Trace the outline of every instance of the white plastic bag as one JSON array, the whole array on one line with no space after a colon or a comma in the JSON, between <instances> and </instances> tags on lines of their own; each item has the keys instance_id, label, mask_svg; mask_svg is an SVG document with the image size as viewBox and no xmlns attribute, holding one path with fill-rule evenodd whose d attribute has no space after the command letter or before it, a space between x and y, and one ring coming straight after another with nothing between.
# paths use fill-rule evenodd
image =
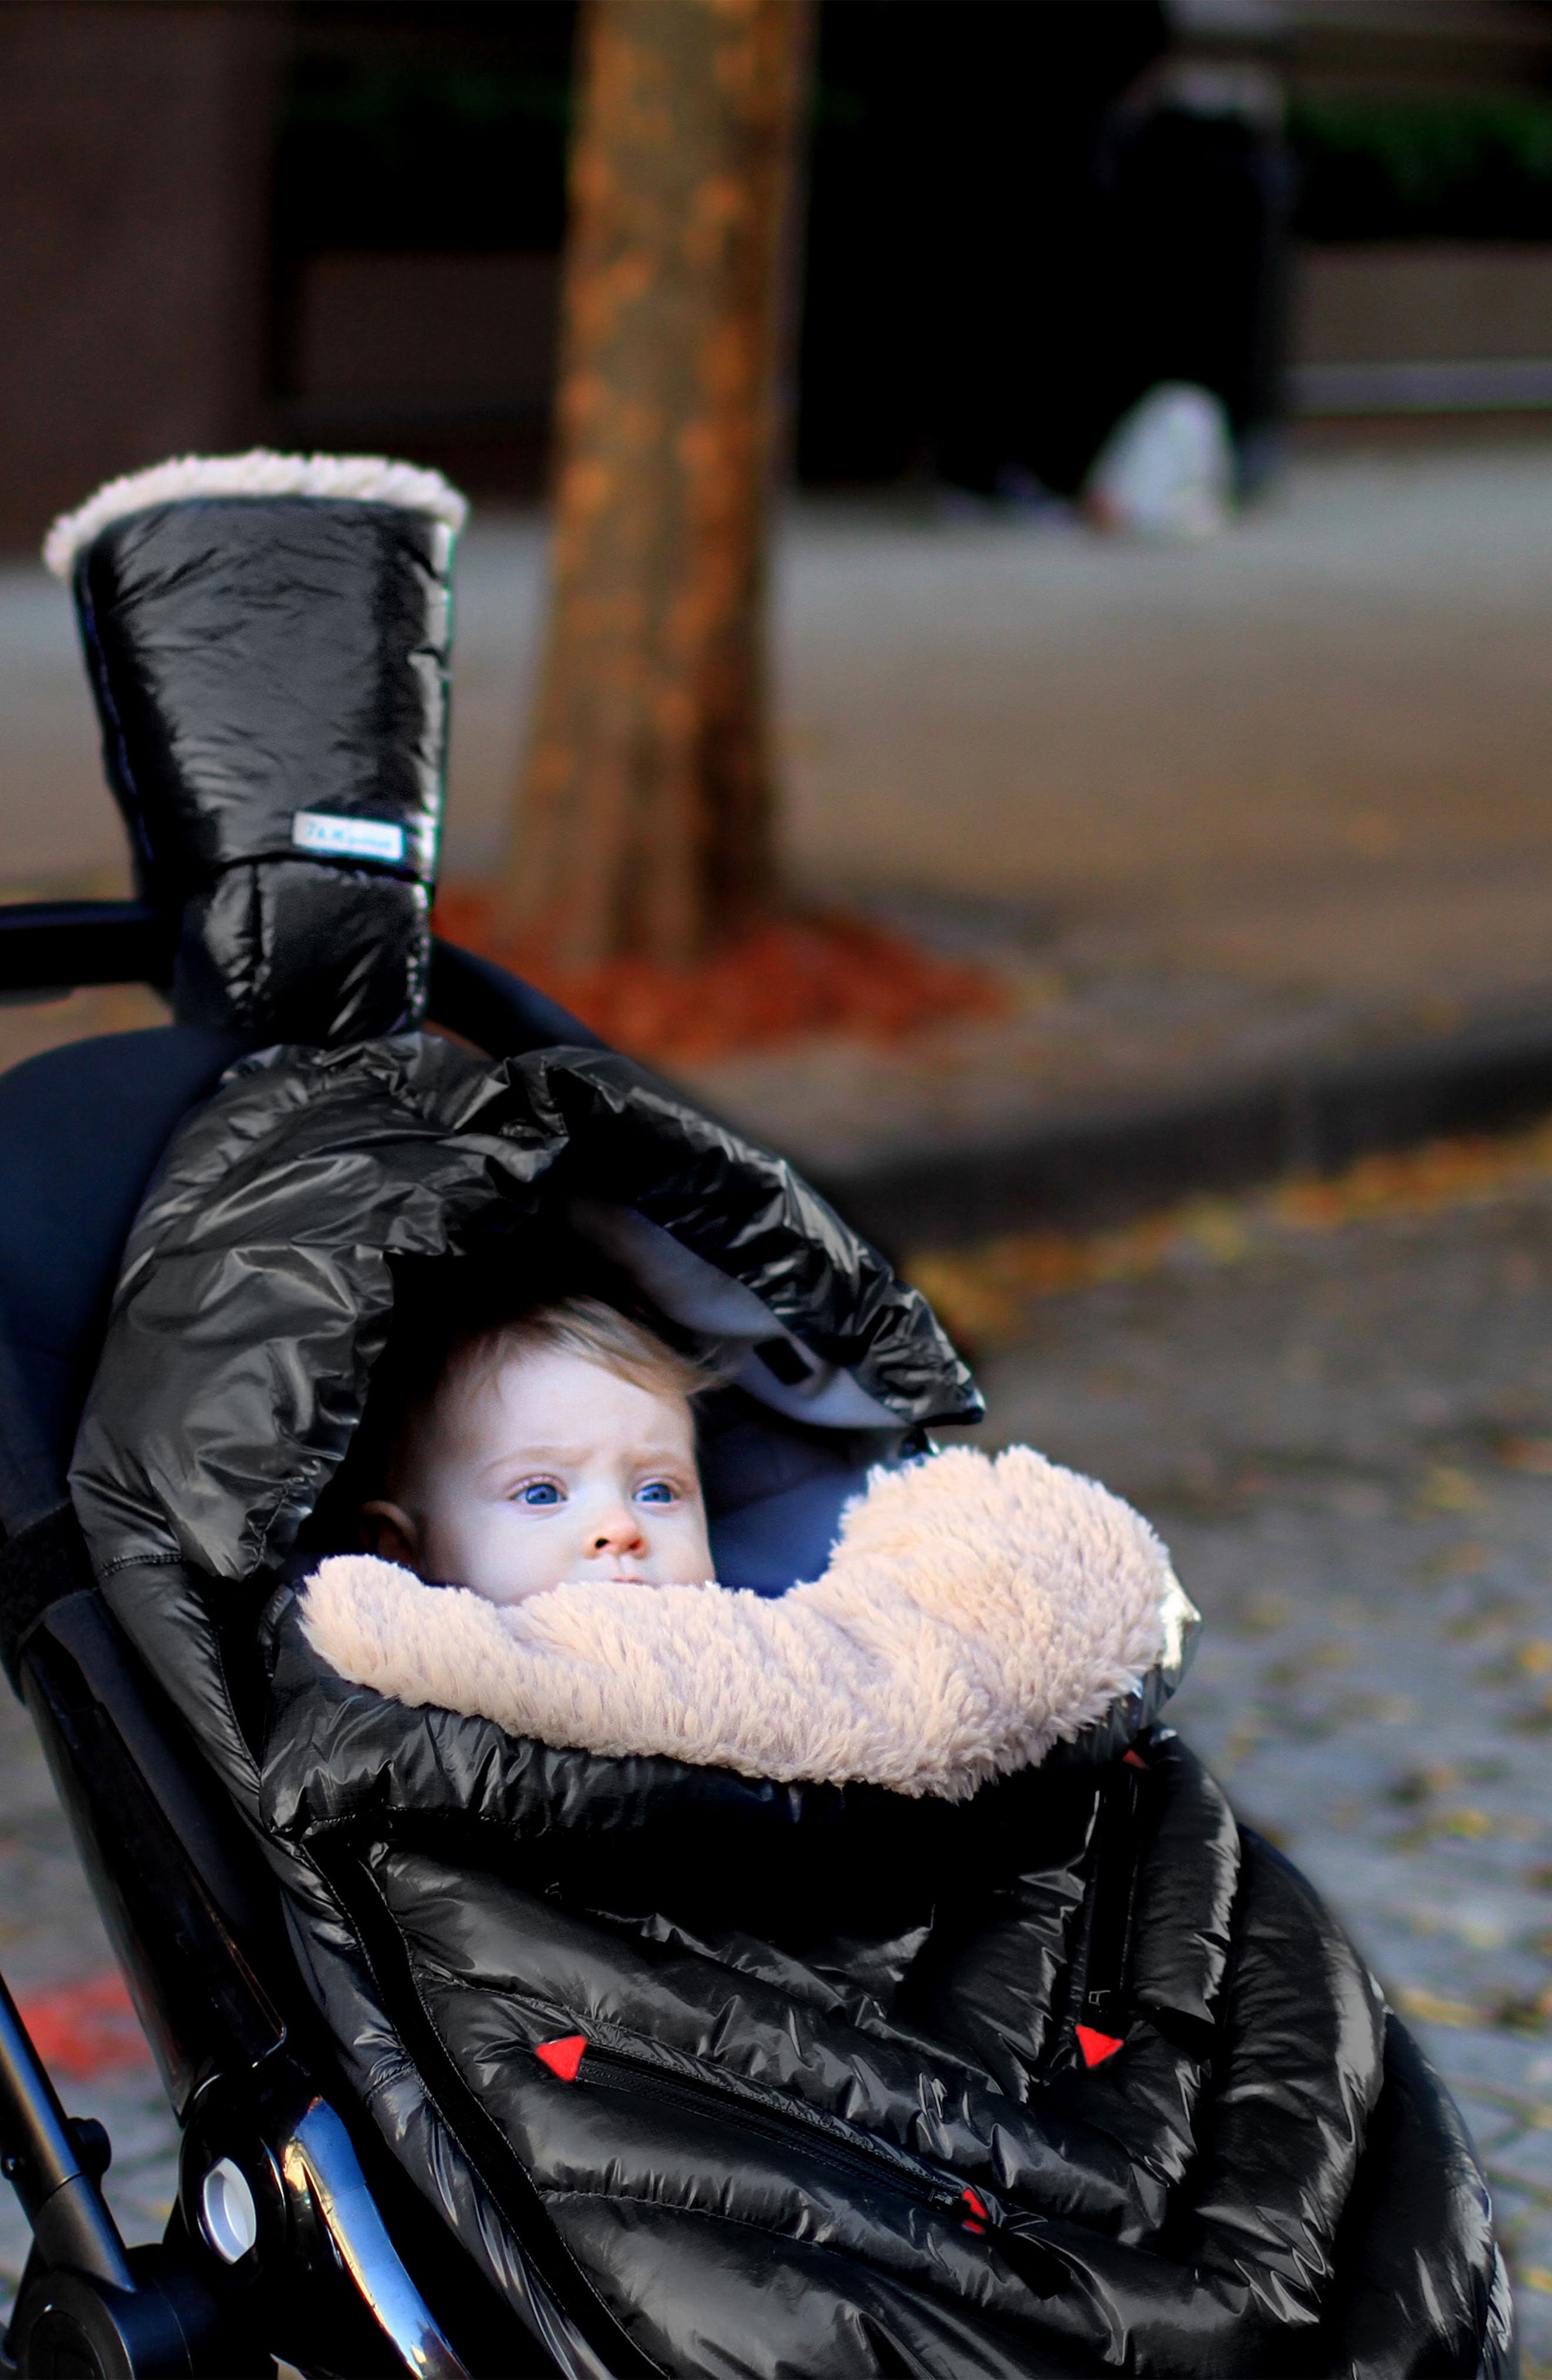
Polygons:
<instances>
[{"instance_id":1,"label":"white plastic bag","mask_svg":"<svg viewBox=\"0 0 1552 2380\"><path fill-rule=\"evenodd\" d=\"M1186 382L1164 382L1150 390L1114 428L1093 465L1084 492L1090 516L1105 529L1156 539L1198 540L1219 534L1229 522L1235 466L1228 419L1222 402L1206 388Z\"/></svg>"}]
</instances>

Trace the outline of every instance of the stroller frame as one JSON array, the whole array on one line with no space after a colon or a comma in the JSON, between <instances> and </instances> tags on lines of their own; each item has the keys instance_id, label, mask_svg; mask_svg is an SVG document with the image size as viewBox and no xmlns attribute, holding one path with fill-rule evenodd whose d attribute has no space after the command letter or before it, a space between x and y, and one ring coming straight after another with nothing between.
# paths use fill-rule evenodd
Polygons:
<instances>
[{"instance_id":1,"label":"stroller frame","mask_svg":"<svg viewBox=\"0 0 1552 2380\"><path fill-rule=\"evenodd\" d=\"M460 2380L472 2367L449 2338L460 2325L436 2301L488 2297L487 2321L523 2360L486 2367L533 2370L532 2350L455 2249L456 2269L412 2270L394 2236L394 2215L418 2202L382 2148L341 2117L329 2046L284 1954L273 1889L171 1706L138 1658L96 1588L56 1458L37 1444L0 1369L0 1630L6 1669L40 1734L61 1800L182 2129L179 2192L162 2243L127 2249L100 2187L112 2150L101 2123L69 2117L0 1978L0 2169L15 2189L34 2235L3 2355L28 2380L66 2374L112 2380L270 2373L278 2355L320 2376L412 2373L429 2380ZM172 979L172 931L148 903L80 901L0 906L0 1000L41 1002L81 987L133 981L165 991ZM602 1047L575 1018L494 965L438 940L430 971L429 1019L499 1058L557 1042ZM603 2366L563 2323L549 2368L581 2380L609 2380ZM46 1514L18 1529L9 1488L20 1482L20 1510Z\"/></svg>"}]
</instances>

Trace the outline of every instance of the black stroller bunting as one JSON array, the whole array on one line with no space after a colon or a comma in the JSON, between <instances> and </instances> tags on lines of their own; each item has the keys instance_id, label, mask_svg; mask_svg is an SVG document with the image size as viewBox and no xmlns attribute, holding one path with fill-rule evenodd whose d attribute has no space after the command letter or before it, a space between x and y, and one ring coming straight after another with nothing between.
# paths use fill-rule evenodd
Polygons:
<instances>
[{"instance_id":1,"label":"black stroller bunting","mask_svg":"<svg viewBox=\"0 0 1552 2380\"><path fill-rule=\"evenodd\" d=\"M5 2354L25 2374L417 2374L687 2380L1508 2380L1515 2367L1510 2301L1481 2174L1450 2102L1311 1888L1247 1830L1159 1715L1188 1652L1188 1610L1147 1532L1098 1490L1027 1458L1026 1481L1159 1563L1149 1661L955 1782L837 1780L792 1760L708 1759L394 1698L325 1660L298 1598L317 1564L349 1543L337 1514L405 1315L555 1261L588 1267L731 1377L708 1405L704 1465L718 1576L779 1614L833 1581L874 1495L992 1475L965 1455L922 1463L929 1426L978 1414L975 1388L921 1299L787 1170L612 1052L536 991L429 933L445 732L453 491L406 466L261 455L175 466L114 486L54 532L49 558L72 579L112 782L136 853L138 899L0 910L0 990L29 995L136 979L169 992L173 1024L56 1050L0 1080L0 1652L37 1725L182 2130L179 2200L162 2243L127 2250L103 2203L101 2128L67 2117L0 1985L0 2149L35 2233Z\"/></svg>"}]
</instances>

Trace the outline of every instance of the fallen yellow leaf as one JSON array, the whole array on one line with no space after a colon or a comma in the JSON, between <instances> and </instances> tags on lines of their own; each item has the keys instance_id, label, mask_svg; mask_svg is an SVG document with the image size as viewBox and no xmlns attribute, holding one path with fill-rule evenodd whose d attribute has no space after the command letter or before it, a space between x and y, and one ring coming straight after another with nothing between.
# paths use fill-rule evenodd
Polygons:
<instances>
[{"instance_id":1,"label":"fallen yellow leaf","mask_svg":"<svg viewBox=\"0 0 1552 2380\"><path fill-rule=\"evenodd\" d=\"M1472 2004L1444 1998L1420 1988L1402 1988L1394 1995L1395 2002L1400 2013L1419 2021L1437 2023L1455 2028L1471 2028L1485 2022L1479 2010Z\"/></svg>"},{"instance_id":2,"label":"fallen yellow leaf","mask_svg":"<svg viewBox=\"0 0 1552 2380\"><path fill-rule=\"evenodd\" d=\"M1494 1830L1493 1820L1487 1813L1470 1807L1463 1806L1439 1813L1434 1823L1438 1831L1464 1840L1480 1840L1490 1836Z\"/></svg>"},{"instance_id":3,"label":"fallen yellow leaf","mask_svg":"<svg viewBox=\"0 0 1552 2380\"><path fill-rule=\"evenodd\" d=\"M1483 1500L1480 1489L1465 1472L1456 1465L1436 1464L1427 1473L1419 1492L1418 1502L1423 1510L1449 1513L1471 1512L1479 1508Z\"/></svg>"}]
</instances>

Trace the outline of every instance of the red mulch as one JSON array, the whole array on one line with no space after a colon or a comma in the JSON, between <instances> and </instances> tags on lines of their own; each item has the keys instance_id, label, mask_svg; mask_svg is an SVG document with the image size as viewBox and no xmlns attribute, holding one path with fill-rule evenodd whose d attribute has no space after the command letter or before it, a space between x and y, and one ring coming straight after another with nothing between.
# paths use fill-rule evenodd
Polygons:
<instances>
[{"instance_id":1,"label":"red mulch","mask_svg":"<svg viewBox=\"0 0 1552 2380\"><path fill-rule=\"evenodd\" d=\"M436 929L448 939L499 961L560 1002L611 1044L661 1063L706 1062L825 1033L890 1041L949 1019L1005 1014L1011 995L994 974L973 965L945 960L863 918L838 913L793 916L772 921L698 964L676 966L640 958L624 958L580 970L554 966L533 946L500 936L492 928L493 896L476 888L454 886L439 894Z\"/></svg>"},{"instance_id":2,"label":"red mulch","mask_svg":"<svg viewBox=\"0 0 1552 2380\"><path fill-rule=\"evenodd\" d=\"M23 1998L18 2007L40 2057L52 2072L78 2081L88 2081L110 2072L151 2068L151 2053L122 1978L115 1971L73 1985L61 1986Z\"/></svg>"}]
</instances>

